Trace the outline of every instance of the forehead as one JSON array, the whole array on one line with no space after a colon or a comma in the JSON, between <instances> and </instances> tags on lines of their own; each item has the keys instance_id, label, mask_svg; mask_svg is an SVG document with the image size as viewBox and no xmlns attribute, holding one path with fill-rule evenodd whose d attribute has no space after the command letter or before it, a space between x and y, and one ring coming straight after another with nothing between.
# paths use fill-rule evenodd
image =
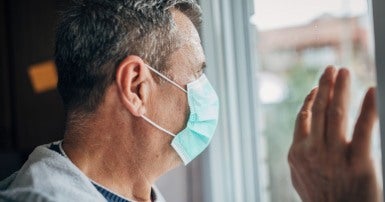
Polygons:
<instances>
[{"instance_id":1,"label":"forehead","mask_svg":"<svg viewBox=\"0 0 385 202\"><path fill-rule=\"evenodd\" d=\"M191 21L186 15L181 12L177 10L172 10L173 17L175 22L178 41L178 47L175 52L171 54L169 59L170 69L170 74L175 77L179 77L183 80L183 77L190 77L198 71L200 71L205 61L205 58L201 44L201 41L198 32L195 27Z\"/></svg>"}]
</instances>

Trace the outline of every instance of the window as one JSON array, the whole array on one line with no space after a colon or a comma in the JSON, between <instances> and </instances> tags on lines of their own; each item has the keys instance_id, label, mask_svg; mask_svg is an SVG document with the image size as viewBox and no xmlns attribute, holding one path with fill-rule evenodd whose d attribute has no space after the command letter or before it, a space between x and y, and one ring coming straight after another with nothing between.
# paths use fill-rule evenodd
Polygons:
<instances>
[{"instance_id":1,"label":"window","mask_svg":"<svg viewBox=\"0 0 385 202\"><path fill-rule=\"evenodd\" d=\"M203 160L203 172L205 188L203 192L205 201L300 201L291 184L289 168L287 162L287 154L291 141L295 117L307 93L317 84L319 76L327 65L345 66L349 68L352 74L352 98L349 129L354 124L364 93L369 86L375 85L374 38L373 40L371 3L364 0L295 0L290 2L282 0L215 0L211 1L201 1L204 17L202 37L207 58L207 74L219 94L221 105L220 124L216 135ZM379 132L377 129L374 139L373 151L379 172L381 152L379 142Z\"/></svg>"},{"instance_id":2,"label":"window","mask_svg":"<svg viewBox=\"0 0 385 202\"><path fill-rule=\"evenodd\" d=\"M259 80L259 97L261 101L261 107L258 111L262 113L261 137L265 139L267 152L264 151L269 179L264 185L268 201L300 201L291 185L290 173L286 158L291 142L295 116L305 97L312 87L317 85L319 76L327 65L345 66L349 68L352 74L352 98L361 98L352 100L349 129L352 129L364 94L368 87L375 85L375 71L372 33L369 6L366 0L326 0L322 1L316 0L297 0L288 2L283 0L254 0L255 6L255 14L252 18L252 22L256 25L258 31L257 54L260 59L258 71L261 76ZM374 152L379 172L380 168L379 130L374 139L375 147Z\"/></svg>"}]
</instances>

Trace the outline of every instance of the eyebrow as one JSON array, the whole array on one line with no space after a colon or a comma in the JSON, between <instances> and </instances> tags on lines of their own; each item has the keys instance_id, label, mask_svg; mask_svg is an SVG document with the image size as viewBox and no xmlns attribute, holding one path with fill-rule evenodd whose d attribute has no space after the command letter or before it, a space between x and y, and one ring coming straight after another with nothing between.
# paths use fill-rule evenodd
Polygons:
<instances>
[{"instance_id":1,"label":"eyebrow","mask_svg":"<svg viewBox=\"0 0 385 202\"><path fill-rule=\"evenodd\" d=\"M207 65L206 67L206 62L202 62L201 67L201 69L202 71L206 69Z\"/></svg>"}]
</instances>

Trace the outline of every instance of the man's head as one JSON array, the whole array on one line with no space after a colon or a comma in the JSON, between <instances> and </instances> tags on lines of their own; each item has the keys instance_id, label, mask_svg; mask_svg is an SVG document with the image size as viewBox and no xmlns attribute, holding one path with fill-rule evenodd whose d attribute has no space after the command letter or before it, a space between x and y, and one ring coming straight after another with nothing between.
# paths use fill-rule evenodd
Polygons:
<instances>
[{"instance_id":1,"label":"man's head","mask_svg":"<svg viewBox=\"0 0 385 202\"><path fill-rule=\"evenodd\" d=\"M192 0L175 0L171 1L153 0L140 1L136 0L91 0L81 2L64 14L64 18L59 25L56 47L56 62L59 74L58 88L68 113L68 117L66 137L82 139L87 135L95 143L114 147L114 154L120 148L122 157L129 158L140 158L140 162L150 162L155 165L165 166L156 170L167 170L180 163L180 159L170 145L173 138L144 120L143 116L147 117L172 133L176 134L185 128L190 112L187 94L149 70L148 65L154 68L183 88L200 77L205 65L205 59L199 35L197 29L200 23L200 7ZM82 133L73 136L67 133ZM128 153L136 155L125 155ZM111 144L106 143L111 140Z\"/></svg>"},{"instance_id":2,"label":"man's head","mask_svg":"<svg viewBox=\"0 0 385 202\"><path fill-rule=\"evenodd\" d=\"M135 55L140 57L148 64L163 72L169 68L168 59L170 54L176 50L180 44L179 36L171 10L179 10L189 18L197 28L200 23L200 10L198 5L192 0L106 0L86 0L77 2L69 10L63 14L63 18L58 26L56 46L56 63L59 75L58 90L62 97L65 108L69 111L73 110L85 112L93 112L102 101L107 87L112 84L115 78L116 69L121 61L129 55Z\"/></svg>"}]
</instances>

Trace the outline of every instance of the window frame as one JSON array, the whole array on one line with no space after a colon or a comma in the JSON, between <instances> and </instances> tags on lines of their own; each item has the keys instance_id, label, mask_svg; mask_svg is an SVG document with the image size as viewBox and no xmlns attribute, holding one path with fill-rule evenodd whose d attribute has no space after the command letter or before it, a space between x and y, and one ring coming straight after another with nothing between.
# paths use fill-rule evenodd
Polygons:
<instances>
[{"instance_id":1,"label":"window frame","mask_svg":"<svg viewBox=\"0 0 385 202\"><path fill-rule=\"evenodd\" d=\"M383 77L385 74L385 37L384 39L385 33L385 9L384 11L385 5L385 1L381 0L372 0L371 3L372 3L373 19L374 36L375 48L375 55L377 82L377 104L379 113L380 121L381 145L382 159L382 163L383 183L385 180L385 148L384 150L385 144L385 106L382 104L385 103L385 81Z\"/></svg>"},{"instance_id":2,"label":"window frame","mask_svg":"<svg viewBox=\"0 0 385 202\"><path fill-rule=\"evenodd\" d=\"M257 59L254 54L256 45L255 37L249 36L256 36L255 27L249 21L254 11L254 0L248 0L234 1L230 0L214 0L210 1L200 1L203 12L202 38L207 60L206 74L218 93L220 101L220 120L216 133L204 159L203 184L204 201L261 201L259 193L260 185L258 175L260 158L257 150L258 140L258 119L256 111L257 107L257 101L256 97L258 88L255 77Z\"/></svg>"}]
</instances>

